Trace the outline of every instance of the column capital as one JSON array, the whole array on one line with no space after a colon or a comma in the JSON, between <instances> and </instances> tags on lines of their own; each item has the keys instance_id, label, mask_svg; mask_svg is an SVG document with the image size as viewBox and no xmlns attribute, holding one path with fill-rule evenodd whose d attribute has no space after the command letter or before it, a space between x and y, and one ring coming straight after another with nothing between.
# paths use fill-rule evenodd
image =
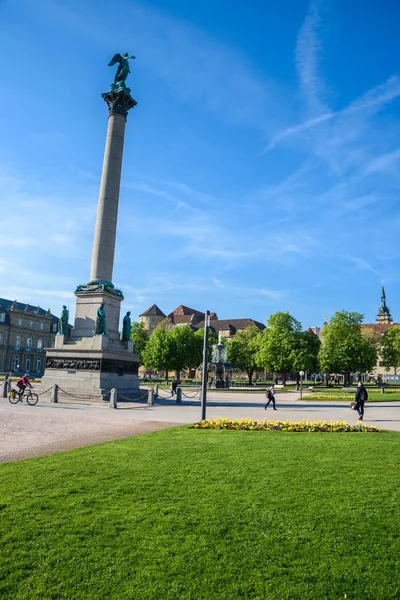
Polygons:
<instances>
[{"instance_id":1,"label":"column capital","mask_svg":"<svg viewBox=\"0 0 400 600\"><path fill-rule=\"evenodd\" d=\"M129 88L126 88L126 90L119 88L103 94L101 95L107 104L109 109L109 116L116 114L121 114L126 118L130 109L137 105L137 103L130 94Z\"/></svg>"}]
</instances>

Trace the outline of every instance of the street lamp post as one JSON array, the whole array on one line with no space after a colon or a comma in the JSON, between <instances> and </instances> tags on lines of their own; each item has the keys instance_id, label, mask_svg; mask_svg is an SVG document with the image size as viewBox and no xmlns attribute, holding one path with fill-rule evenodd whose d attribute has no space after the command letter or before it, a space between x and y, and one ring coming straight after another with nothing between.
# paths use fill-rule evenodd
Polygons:
<instances>
[{"instance_id":1,"label":"street lamp post","mask_svg":"<svg viewBox=\"0 0 400 600\"><path fill-rule=\"evenodd\" d=\"M302 399L302 389L303 377L305 373L303 372L305 371L301 371L299 372L300 378L300 399Z\"/></svg>"},{"instance_id":2,"label":"street lamp post","mask_svg":"<svg viewBox=\"0 0 400 600\"><path fill-rule=\"evenodd\" d=\"M208 339L210 320L210 311L208 310L205 315L204 330L203 360L202 378L201 401L201 420L206 420L206 399L207 393L208 371Z\"/></svg>"}]
</instances>

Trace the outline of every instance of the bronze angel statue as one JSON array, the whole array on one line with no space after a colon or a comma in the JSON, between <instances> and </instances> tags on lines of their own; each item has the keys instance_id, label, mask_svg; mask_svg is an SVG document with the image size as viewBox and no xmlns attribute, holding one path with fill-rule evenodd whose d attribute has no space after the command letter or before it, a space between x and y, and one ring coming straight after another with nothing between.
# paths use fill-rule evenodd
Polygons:
<instances>
[{"instance_id":1,"label":"bronze angel statue","mask_svg":"<svg viewBox=\"0 0 400 600\"><path fill-rule=\"evenodd\" d=\"M128 59L135 59L135 56L130 56L126 53L122 55L118 53L113 57L108 66L112 66L119 62L119 64L114 80L114 84L120 84L124 85L127 77L130 72L129 64Z\"/></svg>"}]
</instances>

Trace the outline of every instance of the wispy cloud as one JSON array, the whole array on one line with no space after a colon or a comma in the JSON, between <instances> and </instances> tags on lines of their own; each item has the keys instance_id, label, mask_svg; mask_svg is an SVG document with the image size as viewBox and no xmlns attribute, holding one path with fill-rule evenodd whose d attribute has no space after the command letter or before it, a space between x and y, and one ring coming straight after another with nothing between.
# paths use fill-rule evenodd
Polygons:
<instances>
[{"instance_id":1,"label":"wispy cloud","mask_svg":"<svg viewBox=\"0 0 400 600\"><path fill-rule=\"evenodd\" d=\"M314 0L310 3L308 14L303 23L298 35L295 56L301 91L303 92L309 112L313 113L318 112L325 112L326 105L323 98L326 94L326 87L319 72L319 63L322 44L319 33L321 22L320 9L321 11L321 2Z\"/></svg>"},{"instance_id":2,"label":"wispy cloud","mask_svg":"<svg viewBox=\"0 0 400 600\"><path fill-rule=\"evenodd\" d=\"M343 109L336 111L329 111L307 120L297 125L291 126L277 133L265 148L263 152L267 152L275 147L281 141L287 138L314 128L323 123L342 117L350 116L354 113L363 112L370 116L381 109L387 104L393 101L400 96L400 78L396 76L391 76L388 80L369 90L353 102Z\"/></svg>"}]
</instances>

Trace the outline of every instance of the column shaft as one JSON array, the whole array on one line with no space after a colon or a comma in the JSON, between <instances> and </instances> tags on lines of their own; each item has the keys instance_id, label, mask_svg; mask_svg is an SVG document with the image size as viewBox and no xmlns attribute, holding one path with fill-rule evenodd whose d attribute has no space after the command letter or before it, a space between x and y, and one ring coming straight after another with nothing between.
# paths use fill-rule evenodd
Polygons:
<instances>
[{"instance_id":1,"label":"column shaft","mask_svg":"<svg viewBox=\"0 0 400 600\"><path fill-rule=\"evenodd\" d=\"M91 266L91 281L98 280L112 282L117 222L120 184L126 117L120 114L111 114L109 118L100 189Z\"/></svg>"}]
</instances>

